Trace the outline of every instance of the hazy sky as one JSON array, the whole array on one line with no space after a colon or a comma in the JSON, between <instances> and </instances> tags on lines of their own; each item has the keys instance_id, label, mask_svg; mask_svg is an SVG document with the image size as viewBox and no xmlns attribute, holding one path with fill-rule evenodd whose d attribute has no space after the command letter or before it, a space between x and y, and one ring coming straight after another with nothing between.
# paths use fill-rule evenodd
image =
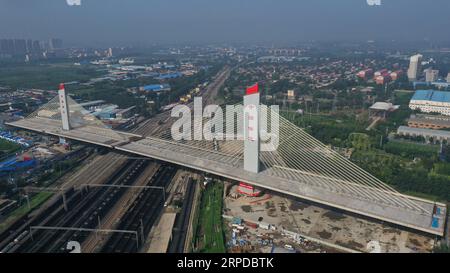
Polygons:
<instances>
[{"instance_id":1,"label":"hazy sky","mask_svg":"<svg viewBox=\"0 0 450 273\"><path fill-rule=\"evenodd\" d=\"M197 42L233 42L292 43L311 40L420 40L426 38L434 40L450 40L450 0L382 0L382 6L369 6L365 0L82 0L82 6L68 6L65 0L0 0L0 37L44 39L51 37L62 37L67 43L86 44L108 43L121 44L141 42L152 43Z\"/></svg>"}]
</instances>

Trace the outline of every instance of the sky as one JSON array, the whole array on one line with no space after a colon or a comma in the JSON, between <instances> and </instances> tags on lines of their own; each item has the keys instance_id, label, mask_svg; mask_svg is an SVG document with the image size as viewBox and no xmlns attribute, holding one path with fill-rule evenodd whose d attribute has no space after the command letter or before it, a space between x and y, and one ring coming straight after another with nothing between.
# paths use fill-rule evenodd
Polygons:
<instances>
[{"instance_id":1,"label":"sky","mask_svg":"<svg viewBox=\"0 0 450 273\"><path fill-rule=\"evenodd\" d=\"M313 40L322 41L341 41L392 40L401 41L431 39L435 41L450 40L450 0L381 0L381 6L369 6L366 0L81 0L81 6L69 6L65 0L0 0L0 38L18 38L47 39L53 37L64 39L66 44L80 45L99 44L124 45L140 43L150 44L179 43L268 43L275 44L304 42Z\"/></svg>"}]
</instances>

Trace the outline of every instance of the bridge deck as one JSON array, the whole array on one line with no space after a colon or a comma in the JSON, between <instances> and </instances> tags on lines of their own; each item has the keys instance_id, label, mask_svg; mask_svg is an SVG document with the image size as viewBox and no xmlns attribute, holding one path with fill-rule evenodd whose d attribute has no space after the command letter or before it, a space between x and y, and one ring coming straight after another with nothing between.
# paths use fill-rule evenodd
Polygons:
<instances>
[{"instance_id":1,"label":"bridge deck","mask_svg":"<svg viewBox=\"0 0 450 273\"><path fill-rule=\"evenodd\" d=\"M435 216L434 225L432 225L434 202L404 195L401 196L412 200L430 213L425 213L381 202L385 198L392 197L394 193L376 190L380 200L368 200L330 191L325 188L313 186L331 178L318 176L314 174L302 173L294 179L290 176L283 175L270 168L256 174L248 172L242 168L243 162L226 163L230 161L227 155L213 152L206 156L204 152L195 147L155 138L146 138L135 141L131 140L136 135L104 129L104 130L88 126L67 131L59 129L60 125L59 121L44 120L40 117L39 120L22 120L7 124L9 125L39 132L109 147L126 152L157 159L218 175L235 180L245 182L260 187L298 197L388 222L436 235L443 236L446 211L446 204L436 203L440 210L440 215ZM357 184L351 187L359 187Z\"/></svg>"}]
</instances>

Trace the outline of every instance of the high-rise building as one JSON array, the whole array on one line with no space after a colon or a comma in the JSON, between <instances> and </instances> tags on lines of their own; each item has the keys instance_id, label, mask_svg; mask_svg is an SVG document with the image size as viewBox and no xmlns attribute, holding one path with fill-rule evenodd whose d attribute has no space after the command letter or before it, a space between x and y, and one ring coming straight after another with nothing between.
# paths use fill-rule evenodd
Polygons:
<instances>
[{"instance_id":1,"label":"high-rise building","mask_svg":"<svg viewBox=\"0 0 450 273\"><path fill-rule=\"evenodd\" d=\"M26 41L27 53L31 53L33 51L32 49L33 41L30 39L29 39Z\"/></svg>"},{"instance_id":2,"label":"high-rise building","mask_svg":"<svg viewBox=\"0 0 450 273\"><path fill-rule=\"evenodd\" d=\"M429 68L425 70L425 74L426 82L434 82L438 80L439 72L439 70L434 70L430 68Z\"/></svg>"},{"instance_id":3,"label":"high-rise building","mask_svg":"<svg viewBox=\"0 0 450 273\"><path fill-rule=\"evenodd\" d=\"M447 82L450 83L450 71L447 76Z\"/></svg>"},{"instance_id":4,"label":"high-rise building","mask_svg":"<svg viewBox=\"0 0 450 273\"><path fill-rule=\"evenodd\" d=\"M409 81L416 81L419 75L418 73L421 71L421 64L423 56L419 54L413 56L412 57L411 55L409 68L407 73Z\"/></svg>"},{"instance_id":5,"label":"high-rise building","mask_svg":"<svg viewBox=\"0 0 450 273\"><path fill-rule=\"evenodd\" d=\"M107 52L106 56L110 58L113 57L113 49L111 48L110 47L107 51Z\"/></svg>"},{"instance_id":6,"label":"high-rise building","mask_svg":"<svg viewBox=\"0 0 450 273\"><path fill-rule=\"evenodd\" d=\"M32 50L33 53L40 53L41 51L41 49L40 42L36 40L37 41L33 41Z\"/></svg>"},{"instance_id":7,"label":"high-rise building","mask_svg":"<svg viewBox=\"0 0 450 273\"><path fill-rule=\"evenodd\" d=\"M25 55L27 52L26 40L24 39L15 39L14 42L14 53L17 55Z\"/></svg>"},{"instance_id":8,"label":"high-rise building","mask_svg":"<svg viewBox=\"0 0 450 273\"><path fill-rule=\"evenodd\" d=\"M49 40L49 48L50 50L61 49L63 46L63 41L61 39L57 39L53 38Z\"/></svg>"},{"instance_id":9,"label":"high-rise building","mask_svg":"<svg viewBox=\"0 0 450 273\"><path fill-rule=\"evenodd\" d=\"M14 54L14 40L10 39L7 39L6 42L6 51L5 53L12 55Z\"/></svg>"}]
</instances>

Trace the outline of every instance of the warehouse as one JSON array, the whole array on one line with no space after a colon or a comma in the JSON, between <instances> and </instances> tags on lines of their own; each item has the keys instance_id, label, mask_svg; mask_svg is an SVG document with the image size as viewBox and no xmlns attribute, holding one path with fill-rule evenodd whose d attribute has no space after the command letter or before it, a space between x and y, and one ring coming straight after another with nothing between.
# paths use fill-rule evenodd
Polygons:
<instances>
[{"instance_id":1,"label":"warehouse","mask_svg":"<svg viewBox=\"0 0 450 273\"><path fill-rule=\"evenodd\" d=\"M166 91L170 91L171 89L170 85L168 84L152 84L154 85L149 85L141 87L140 90L140 91L155 92Z\"/></svg>"},{"instance_id":2,"label":"warehouse","mask_svg":"<svg viewBox=\"0 0 450 273\"><path fill-rule=\"evenodd\" d=\"M411 115L411 116L408 121L408 126L411 127L416 128L437 129L441 129L450 128L450 117L446 116L436 115L428 115L419 114L415 115Z\"/></svg>"},{"instance_id":3,"label":"warehouse","mask_svg":"<svg viewBox=\"0 0 450 273\"><path fill-rule=\"evenodd\" d=\"M431 90L419 90L416 91L409 104L410 109L415 110L419 110L426 113L437 113L445 115L450 115L450 92Z\"/></svg>"}]
</instances>

